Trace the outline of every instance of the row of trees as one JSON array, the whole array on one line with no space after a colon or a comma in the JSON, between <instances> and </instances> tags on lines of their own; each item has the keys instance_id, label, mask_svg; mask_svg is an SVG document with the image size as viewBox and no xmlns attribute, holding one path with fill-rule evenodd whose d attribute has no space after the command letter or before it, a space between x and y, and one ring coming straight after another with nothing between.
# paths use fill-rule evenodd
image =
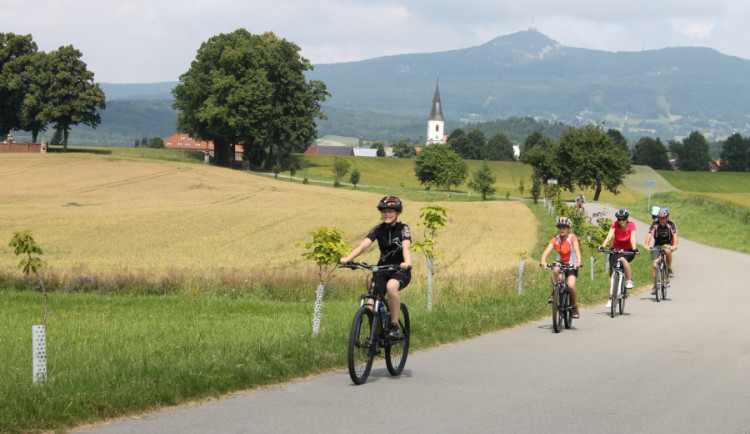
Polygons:
<instances>
[{"instance_id":1,"label":"row of trees","mask_svg":"<svg viewBox=\"0 0 750 434\"><path fill-rule=\"evenodd\" d=\"M137 147L158 148L164 148L164 142L162 138L158 136L151 137L150 139L146 136L144 136L140 139L136 138L134 142L134 147L139 148Z\"/></svg>"},{"instance_id":2,"label":"row of trees","mask_svg":"<svg viewBox=\"0 0 750 434\"><path fill-rule=\"evenodd\" d=\"M494 136L487 140L484 133L479 129L475 129L466 134L461 128L457 128L449 136L448 143L453 150L461 157L465 159L476 160L505 161L514 161L515 157L512 143L508 137L502 132L498 132Z\"/></svg>"},{"instance_id":3,"label":"row of trees","mask_svg":"<svg viewBox=\"0 0 750 434\"><path fill-rule=\"evenodd\" d=\"M62 134L62 145L66 151L71 126L82 124L95 128L101 121L98 109L105 109L105 94L94 81L94 75L81 59L82 53L71 45L63 46L49 53L39 51L31 35L16 35L12 33L0 33L0 140L4 140L11 131L22 130L31 133L32 141L36 143L39 133L45 131L48 125L53 124L55 131Z\"/></svg>"},{"instance_id":4,"label":"row of trees","mask_svg":"<svg viewBox=\"0 0 750 434\"><path fill-rule=\"evenodd\" d=\"M173 90L175 101L173 106L178 112L177 126L179 131L189 134L198 139L214 141L215 160L218 165L229 165L234 154L234 145L243 144L246 161L256 167L271 167L280 163L282 157L292 152L304 152L317 135L315 118L325 119L319 104L329 95L323 82L316 80L306 81L305 71L314 69L309 61L299 54L300 49L296 44L279 38L271 32L255 36L243 28L230 33L214 36L202 44L189 70L180 77L180 82Z\"/></svg>"}]
</instances>

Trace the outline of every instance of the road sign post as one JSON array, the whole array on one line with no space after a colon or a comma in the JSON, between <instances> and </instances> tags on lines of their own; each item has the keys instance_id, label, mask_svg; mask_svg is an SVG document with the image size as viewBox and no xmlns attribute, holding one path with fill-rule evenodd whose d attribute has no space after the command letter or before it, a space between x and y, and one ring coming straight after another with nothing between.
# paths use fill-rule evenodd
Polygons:
<instances>
[{"instance_id":1,"label":"road sign post","mask_svg":"<svg viewBox=\"0 0 750 434\"><path fill-rule=\"evenodd\" d=\"M654 181L649 180L645 182L645 185L648 186L649 195L648 202L648 206L647 210L650 212L651 207L650 203L651 195L651 187L655 185L655 181Z\"/></svg>"}]
</instances>

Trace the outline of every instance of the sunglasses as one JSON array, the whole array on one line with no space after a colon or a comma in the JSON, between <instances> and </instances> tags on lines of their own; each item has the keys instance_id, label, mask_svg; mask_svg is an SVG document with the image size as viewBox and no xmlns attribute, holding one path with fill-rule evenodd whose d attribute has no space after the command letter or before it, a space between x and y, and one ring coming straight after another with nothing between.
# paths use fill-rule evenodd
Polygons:
<instances>
[{"instance_id":1,"label":"sunglasses","mask_svg":"<svg viewBox=\"0 0 750 434\"><path fill-rule=\"evenodd\" d=\"M626 221L629 219L626 217L622 218L618 218L618 221Z\"/></svg>"}]
</instances>

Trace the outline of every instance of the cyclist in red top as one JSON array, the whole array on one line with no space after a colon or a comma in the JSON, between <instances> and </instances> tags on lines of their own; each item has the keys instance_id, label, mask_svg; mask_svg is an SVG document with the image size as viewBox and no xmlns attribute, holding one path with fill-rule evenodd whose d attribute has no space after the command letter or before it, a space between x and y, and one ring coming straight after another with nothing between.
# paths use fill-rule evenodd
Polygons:
<instances>
[{"instance_id":1,"label":"cyclist in red top","mask_svg":"<svg viewBox=\"0 0 750 434\"><path fill-rule=\"evenodd\" d=\"M541 266L547 267L547 256L554 248L558 253L555 262L562 264L569 264L574 266L575 270L566 271L566 282L571 295L572 307L572 314L573 318L579 318L579 311L577 303L577 293L575 285L577 279L578 269L581 265L581 257L578 238L570 232L571 226L571 220L567 217L559 217L556 224L559 234L551 239L541 258ZM557 281L559 268L554 268L552 278L553 285ZM551 295L547 303L552 303L554 295Z\"/></svg>"},{"instance_id":2,"label":"cyclist in red top","mask_svg":"<svg viewBox=\"0 0 750 434\"><path fill-rule=\"evenodd\" d=\"M380 211L382 223L374 227L355 249L346 256L340 259L340 263L345 265L363 252L377 239L381 254L378 265L394 264L399 266L400 270L392 273L377 273L374 278L379 289L385 288L388 295L388 301L391 314L391 325L388 337L394 339L401 339L401 334L398 324L398 320L400 309L400 297L399 292L409 284L411 277L411 238L409 226L397 220L403 209L402 201L397 196L384 196L376 207Z\"/></svg>"},{"instance_id":3,"label":"cyclist in red top","mask_svg":"<svg viewBox=\"0 0 750 434\"><path fill-rule=\"evenodd\" d=\"M614 268L618 259L621 263L627 280L626 285L626 289L631 289L635 286L632 279L631 268L629 263L634 257L634 255L639 253L636 242L636 224L628 221L629 213L626 209L619 209L615 214L617 221L613 222L605 240L599 250L603 250L614 237L612 248L629 251L635 253L622 256L614 255L610 256L610 267ZM611 296L606 306L607 308L611 307Z\"/></svg>"}]
</instances>

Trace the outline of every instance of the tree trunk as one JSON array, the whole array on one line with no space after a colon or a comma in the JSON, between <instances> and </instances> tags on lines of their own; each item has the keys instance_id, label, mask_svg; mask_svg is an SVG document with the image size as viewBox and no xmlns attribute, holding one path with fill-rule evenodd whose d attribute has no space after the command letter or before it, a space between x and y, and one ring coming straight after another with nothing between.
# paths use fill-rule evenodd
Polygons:
<instances>
[{"instance_id":1,"label":"tree trunk","mask_svg":"<svg viewBox=\"0 0 750 434\"><path fill-rule=\"evenodd\" d=\"M67 152L68 141L69 135L69 131L66 127L63 131L63 152Z\"/></svg>"},{"instance_id":2,"label":"tree trunk","mask_svg":"<svg viewBox=\"0 0 750 434\"><path fill-rule=\"evenodd\" d=\"M601 186L597 186L593 199L594 201L598 201L600 194L602 190Z\"/></svg>"}]
</instances>

